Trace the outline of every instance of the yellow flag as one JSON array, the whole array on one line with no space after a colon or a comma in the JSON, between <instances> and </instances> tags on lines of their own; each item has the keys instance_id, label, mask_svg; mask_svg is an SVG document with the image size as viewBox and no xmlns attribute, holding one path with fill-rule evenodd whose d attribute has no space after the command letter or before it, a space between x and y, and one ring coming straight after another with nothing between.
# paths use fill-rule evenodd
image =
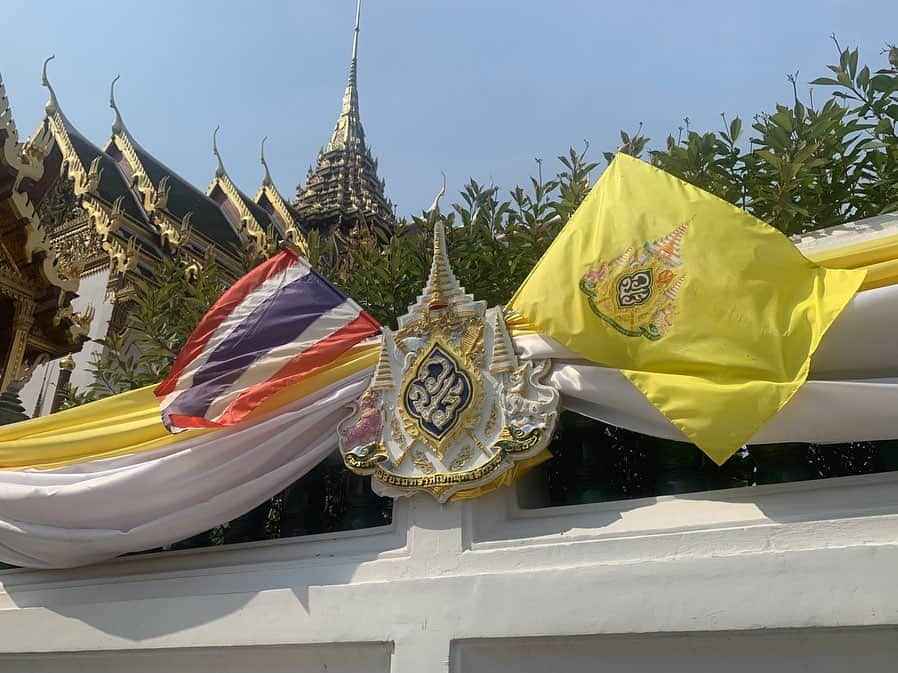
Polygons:
<instances>
[{"instance_id":1,"label":"yellow flag","mask_svg":"<svg viewBox=\"0 0 898 673\"><path fill-rule=\"evenodd\" d=\"M811 357L824 333L859 289L865 271L824 269L807 260L782 233L725 201L630 156L619 154L508 304L544 333L586 358L607 367L618 368L681 432L721 465L786 404L806 379Z\"/></svg>"}]
</instances>

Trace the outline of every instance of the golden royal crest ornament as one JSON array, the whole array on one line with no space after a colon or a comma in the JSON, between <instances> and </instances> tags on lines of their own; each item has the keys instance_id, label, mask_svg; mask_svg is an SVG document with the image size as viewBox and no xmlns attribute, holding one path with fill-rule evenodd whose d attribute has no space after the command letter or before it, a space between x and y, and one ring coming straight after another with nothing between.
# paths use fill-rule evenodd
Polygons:
<instances>
[{"instance_id":1,"label":"golden royal crest ornament","mask_svg":"<svg viewBox=\"0 0 898 673\"><path fill-rule=\"evenodd\" d=\"M586 296L591 310L614 329L627 336L642 337L654 341L663 338L672 327L677 310L677 298L686 277L679 248L690 223L685 223L660 239L646 243L638 249L630 248L619 256L609 261L600 260L590 266L580 281L580 289Z\"/></svg>"},{"instance_id":2,"label":"golden royal crest ornament","mask_svg":"<svg viewBox=\"0 0 898 673\"><path fill-rule=\"evenodd\" d=\"M429 278L423 294L398 321L396 332L384 328L381 352L371 384L352 413L338 428L340 449L347 467L358 474L370 474L375 492L395 497L426 490L443 503L454 495L483 486L507 472L518 461L538 456L548 445L557 419L559 396L555 389L540 382L549 362L518 362L500 308L487 309L484 302L474 300L458 283L449 264L442 222L434 227L434 256Z\"/></svg>"}]
</instances>

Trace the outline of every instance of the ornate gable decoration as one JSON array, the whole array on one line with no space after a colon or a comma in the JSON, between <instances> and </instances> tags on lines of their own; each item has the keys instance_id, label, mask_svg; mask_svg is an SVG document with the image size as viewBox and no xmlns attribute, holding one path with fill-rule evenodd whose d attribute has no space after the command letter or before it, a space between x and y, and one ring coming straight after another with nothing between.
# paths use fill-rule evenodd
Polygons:
<instances>
[{"instance_id":1,"label":"ornate gable decoration","mask_svg":"<svg viewBox=\"0 0 898 673\"><path fill-rule=\"evenodd\" d=\"M465 293L452 272L446 252L443 224L435 225L433 264L423 295L398 322L397 332L385 328L379 361L371 383L351 416L338 427L340 449L347 467L358 474L371 474L376 492L395 497L425 490L442 502L459 493L490 483L509 470L516 462L536 456L548 446L557 419L559 396L555 389L539 382L549 363L518 362L500 308L486 309L485 303Z\"/></svg>"}]
</instances>

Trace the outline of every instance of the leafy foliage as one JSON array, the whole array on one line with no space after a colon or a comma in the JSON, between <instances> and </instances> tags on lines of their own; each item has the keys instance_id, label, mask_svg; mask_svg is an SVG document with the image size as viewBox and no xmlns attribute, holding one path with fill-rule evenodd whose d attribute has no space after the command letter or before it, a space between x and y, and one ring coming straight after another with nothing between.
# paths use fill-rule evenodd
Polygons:
<instances>
[{"instance_id":1,"label":"leafy foliage","mask_svg":"<svg viewBox=\"0 0 898 673\"><path fill-rule=\"evenodd\" d=\"M158 265L153 282L134 280L134 293L127 301L128 316L125 329L119 332L112 331L99 342L103 347L89 367L94 379L87 391L68 389L63 407L73 406L111 395L153 384L163 379L181 348L201 318L227 287L213 258L206 260L200 273L196 264L185 258L171 258Z\"/></svg>"},{"instance_id":2,"label":"leafy foliage","mask_svg":"<svg viewBox=\"0 0 898 673\"><path fill-rule=\"evenodd\" d=\"M747 147L741 118L728 122L724 114L722 130L699 133L689 128L688 118L676 137L668 136L664 149L648 151L653 164L741 207L790 235L898 209L898 47L888 48L889 66L872 73L868 66L858 67L859 50L842 49L834 38L840 63L827 66L834 76L819 77L810 84L835 89L822 105L813 104L813 89L805 102L798 92L798 74L787 76L791 85L792 103L776 105L774 111L756 114ZM638 134L633 139L622 133L622 150L638 156L649 140Z\"/></svg>"}]
</instances>

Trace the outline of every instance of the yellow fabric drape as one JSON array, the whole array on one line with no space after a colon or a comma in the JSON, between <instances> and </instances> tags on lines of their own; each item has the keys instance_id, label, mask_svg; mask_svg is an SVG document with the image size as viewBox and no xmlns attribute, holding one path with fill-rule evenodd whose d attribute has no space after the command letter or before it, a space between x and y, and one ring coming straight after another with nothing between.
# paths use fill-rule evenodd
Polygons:
<instances>
[{"instance_id":1,"label":"yellow fabric drape","mask_svg":"<svg viewBox=\"0 0 898 673\"><path fill-rule=\"evenodd\" d=\"M135 453L162 447L212 430L195 430L175 435L168 433L160 421L159 408L150 386L62 412L9 426L0 426L0 469L49 468L80 462ZM898 235L807 254L810 260L828 268L867 269L867 276L860 290L898 284ZM332 367L318 373L299 385L286 389L266 402L255 414L270 411L375 363L377 355L376 346L358 346L343 356ZM507 316L507 323L512 336L534 334L539 331L522 316L516 314Z\"/></svg>"},{"instance_id":2,"label":"yellow fabric drape","mask_svg":"<svg viewBox=\"0 0 898 673\"><path fill-rule=\"evenodd\" d=\"M161 423L158 403L153 393L153 385L44 417L0 428L0 469L51 468L79 462L102 459L156 449L215 430L192 430L177 434L170 434ZM332 365L277 393L255 410L252 416L258 416L313 393L376 363L378 351L377 345L359 345L343 354Z\"/></svg>"}]
</instances>

